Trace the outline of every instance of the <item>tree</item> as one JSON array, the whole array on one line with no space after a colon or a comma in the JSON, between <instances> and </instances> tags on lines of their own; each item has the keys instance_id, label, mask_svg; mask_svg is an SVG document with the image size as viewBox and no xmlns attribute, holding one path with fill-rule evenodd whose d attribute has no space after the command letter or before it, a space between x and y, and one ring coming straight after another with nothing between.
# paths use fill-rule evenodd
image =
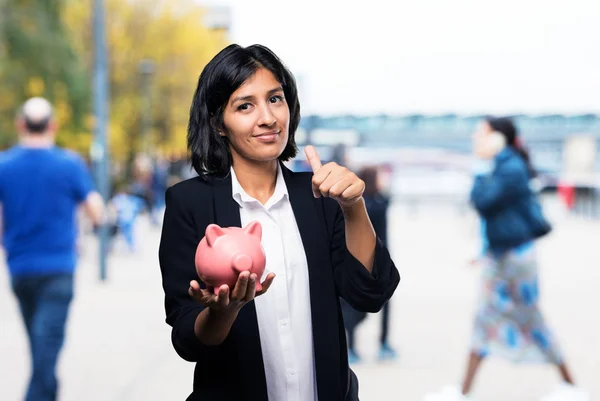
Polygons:
<instances>
[{"instance_id":1,"label":"tree","mask_svg":"<svg viewBox=\"0 0 600 401\"><path fill-rule=\"evenodd\" d=\"M148 59L154 61L155 69L151 82L152 120L150 138L154 148L163 151L185 151L189 109L199 74L204 66L226 43L219 32L214 32L203 25L204 10L192 0L106 0L107 40L109 51L110 109L110 147L113 160L124 161L132 158L133 154L141 150L141 121L144 96L139 69L141 60ZM65 15L65 23L87 70L91 71L93 60L91 22L91 1L69 0Z\"/></svg>"},{"instance_id":2,"label":"tree","mask_svg":"<svg viewBox=\"0 0 600 401\"><path fill-rule=\"evenodd\" d=\"M154 148L163 151L184 151L186 147L186 136L189 108L198 77L203 67L226 43L221 32L212 31L203 25L204 10L192 0L106 0L107 41L109 50L110 112L109 132L111 156L114 161L125 161L141 149L141 115L144 98L139 71L140 60L152 59L156 69L151 83L152 117L150 136ZM69 147L87 155L93 136L93 116L90 102L94 54L92 22L93 0L0 0L0 122L0 146L5 147L15 141L13 122L17 107L30 96L45 96L55 105L61 127L58 139L60 145Z\"/></svg>"},{"instance_id":3,"label":"tree","mask_svg":"<svg viewBox=\"0 0 600 401\"><path fill-rule=\"evenodd\" d=\"M64 142L68 142L79 133L85 131L85 116L89 107L89 83L76 53L62 23L62 15L65 8L65 0L46 1L42 0L0 0L0 83L0 146L5 147L13 143L16 138L13 126L14 117L18 107L30 96L45 96L55 105L58 119L64 129L60 139Z\"/></svg>"}]
</instances>

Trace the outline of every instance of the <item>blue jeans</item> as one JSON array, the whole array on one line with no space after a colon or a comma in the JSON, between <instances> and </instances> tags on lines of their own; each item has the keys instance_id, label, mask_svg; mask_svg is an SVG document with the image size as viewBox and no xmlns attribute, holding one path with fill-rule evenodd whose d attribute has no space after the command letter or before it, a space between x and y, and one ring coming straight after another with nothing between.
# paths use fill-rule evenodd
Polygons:
<instances>
[{"instance_id":1,"label":"blue jeans","mask_svg":"<svg viewBox=\"0 0 600 401\"><path fill-rule=\"evenodd\" d=\"M55 373L58 357L64 342L66 322L70 304L73 297L73 274L66 273L42 276L12 277L12 288L17 298L28 336L31 354L32 372L25 401L53 401L57 400L58 383Z\"/></svg>"}]
</instances>

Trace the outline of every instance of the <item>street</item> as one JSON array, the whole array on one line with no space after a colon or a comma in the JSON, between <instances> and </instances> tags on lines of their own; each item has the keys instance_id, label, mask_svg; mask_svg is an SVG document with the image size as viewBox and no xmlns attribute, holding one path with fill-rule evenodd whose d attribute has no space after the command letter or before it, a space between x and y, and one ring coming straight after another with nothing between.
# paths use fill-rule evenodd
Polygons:
<instances>
[{"instance_id":1,"label":"street","mask_svg":"<svg viewBox=\"0 0 600 401\"><path fill-rule=\"evenodd\" d=\"M352 367L359 377L361 401L421 400L426 393L460 381L465 365L478 284L478 268L467 264L477 251L477 223L472 213L461 214L453 208L440 206L424 207L416 211L395 203L390 210L390 250L401 275L402 280L391 302L391 343L399 351L399 359L392 363L379 364L376 360L380 316L371 314L357 332L358 351L366 362ZM157 256L160 229L150 227L144 215L140 220L137 231L141 251L134 256L118 249L109 258L108 281L99 282L96 238L85 237L77 278L76 294L69 319L66 345L60 361L61 401L183 401L191 391L194 365L180 359L170 344L170 328L164 321L163 297ZM553 328L577 382L591 392L594 400L600 393L600 315L596 307L600 305L598 239L600 235L600 223L557 214L554 233L539 242L541 306L549 325ZM15 300L9 285L7 269L0 269L0 401L22 400L29 372L27 341ZM551 366L514 366L504 361L492 359L486 362L475 384L474 399L482 401L537 400L558 382L558 374Z\"/></svg>"}]
</instances>

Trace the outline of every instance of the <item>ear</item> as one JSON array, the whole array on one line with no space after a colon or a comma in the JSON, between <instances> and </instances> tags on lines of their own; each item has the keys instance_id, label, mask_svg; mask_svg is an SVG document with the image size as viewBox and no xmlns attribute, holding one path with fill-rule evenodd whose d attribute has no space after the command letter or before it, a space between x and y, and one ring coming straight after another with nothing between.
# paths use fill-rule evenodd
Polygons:
<instances>
[{"instance_id":1,"label":"ear","mask_svg":"<svg viewBox=\"0 0 600 401\"><path fill-rule=\"evenodd\" d=\"M15 124L17 131L21 134L26 132L26 126L23 118L21 117L17 117L15 120Z\"/></svg>"},{"instance_id":2,"label":"ear","mask_svg":"<svg viewBox=\"0 0 600 401\"><path fill-rule=\"evenodd\" d=\"M258 221L251 221L247 226L243 228L243 231L248 234L258 237L260 240L262 237L262 227Z\"/></svg>"},{"instance_id":3,"label":"ear","mask_svg":"<svg viewBox=\"0 0 600 401\"><path fill-rule=\"evenodd\" d=\"M225 233L221 227L215 224L211 224L207 226L205 236L206 234L207 243L209 247L212 247L218 237L225 235Z\"/></svg>"}]
</instances>

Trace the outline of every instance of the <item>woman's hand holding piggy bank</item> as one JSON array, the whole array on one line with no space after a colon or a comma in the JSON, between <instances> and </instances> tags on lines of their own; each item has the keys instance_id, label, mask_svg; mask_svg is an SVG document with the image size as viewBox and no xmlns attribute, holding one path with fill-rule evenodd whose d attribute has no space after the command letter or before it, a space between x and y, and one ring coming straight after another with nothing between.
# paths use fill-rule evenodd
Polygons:
<instances>
[{"instance_id":1,"label":"woman's hand holding piggy bank","mask_svg":"<svg viewBox=\"0 0 600 401\"><path fill-rule=\"evenodd\" d=\"M266 259L261 243L262 231L261 224L255 221L242 228L236 227L222 228L214 224L209 225L206 230L205 236L199 243L195 258L196 269L199 277L206 285L207 289L201 289L199 283L194 280L190 282L189 294L200 303L214 310L239 309L246 303L267 291L275 277L275 273L269 273L262 284L260 280L264 272Z\"/></svg>"}]
</instances>

